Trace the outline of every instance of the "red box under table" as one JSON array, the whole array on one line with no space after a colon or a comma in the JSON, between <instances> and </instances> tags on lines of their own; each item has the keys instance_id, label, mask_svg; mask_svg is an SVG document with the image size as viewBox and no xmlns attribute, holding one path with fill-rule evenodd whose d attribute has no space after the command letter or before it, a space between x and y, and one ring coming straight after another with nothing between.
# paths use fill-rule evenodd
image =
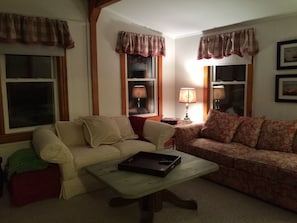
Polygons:
<instances>
[{"instance_id":1,"label":"red box under table","mask_svg":"<svg viewBox=\"0 0 297 223\"><path fill-rule=\"evenodd\" d=\"M14 174L11 178L9 182L9 188L10 198L12 205L17 206L22 206L29 203L45 199L59 197L61 185L60 178L60 172L58 166L53 164L49 164L48 168L40 170L21 173Z\"/></svg>"}]
</instances>

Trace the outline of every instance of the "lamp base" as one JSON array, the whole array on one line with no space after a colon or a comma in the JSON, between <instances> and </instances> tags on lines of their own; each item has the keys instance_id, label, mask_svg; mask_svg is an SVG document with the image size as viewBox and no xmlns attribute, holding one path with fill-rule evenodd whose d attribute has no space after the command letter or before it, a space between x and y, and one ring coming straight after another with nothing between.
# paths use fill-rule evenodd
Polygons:
<instances>
[{"instance_id":1,"label":"lamp base","mask_svg":"<svg viewBox=\"0 0 297 223\"><path fill-rule=\"evenodd\" d=\"M184 118L184 121L187 122L191 122L190 118L189 117L187 111L186 114Z\"/></svg>"},{"instance_id":2,"label":"lamp base","mask_svg":"<svg viewBox=\"0 0 297 223\"><path fill-rule=\"evenodd\" d=\"M186 116L184 117L184 121L190 121L190 118Z\"/></svg>"},{"instance_id":3,"label":"lamp base","mask_svg":"<svg viewBox=\"0 0 297 223\"><path fill-rule=\"evenodd\" d=\"M186 113L186 115L181 123L182 124L191 124L192 122L188 116L188 113Z\"/></svg>"}]
</instances>

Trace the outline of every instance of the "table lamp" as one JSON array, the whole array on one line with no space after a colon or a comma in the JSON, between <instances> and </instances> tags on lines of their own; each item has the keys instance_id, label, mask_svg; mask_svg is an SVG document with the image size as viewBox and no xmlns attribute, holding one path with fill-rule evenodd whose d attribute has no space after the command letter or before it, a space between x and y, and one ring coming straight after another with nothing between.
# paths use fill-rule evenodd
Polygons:
<instances>
[{"instance_id":1,"label":"table lamp","mask_svg":"<svg viewBox=\"0 0 297 223\"><path fill-rule=\"evenodd\" d=\"M137 98L137 108L140 108L140 102L141 98L145 98L147 97L147 93L146 89L144 85L134 85L132 91L132 96L133 98Z\"/></svg>"},{"instance_id":2,"label":"table lamp","mask_svg":"<svg viewBox=\"0 0 297 223\"><path fill-rule=\"evenodd\" d=\"M213 86L213 100L215 101L214 105L214 109L216 110L220 110L220 101L225 98L225 93L224 86L222 85L216 85L218 86Z\"/></svg>"},{"instance_id":3,"label":"table lamp","mask_svg":"<svg viewBox=\"0 0 297 223\"><path fill-rule=\"evenodd\" d=\"M182 103L186 103L186 114L184 118L185 121L190 121L188 114L189 103L196 103L196 92L195 88L180 88L179 95L179 102Z\"/></svg>"}]
</instances>

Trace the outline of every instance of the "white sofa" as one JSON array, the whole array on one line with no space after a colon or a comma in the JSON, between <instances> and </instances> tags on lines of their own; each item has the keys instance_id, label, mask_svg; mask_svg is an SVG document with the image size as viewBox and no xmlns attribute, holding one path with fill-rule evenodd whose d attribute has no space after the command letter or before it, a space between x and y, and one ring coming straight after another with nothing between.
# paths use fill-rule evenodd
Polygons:
<instances>
[{"instance_id":1,"label":"white sofa","mask_svg":"<svg viewBox=\"0 0 297 223\"><path fill-rule=\"evenodd\" d=\"M60 121L55 124L54 128L48 128L42 127L38 128L33 132L32 145L40 158L50 163L54 163L58 164L60 168L62 181L61 194L61 198L68 199L76 195L101 188L103 188L103 184L87 173L84 169L86 166L101 162L128 156L136 153L139 151L153 151L164 148L165 144L174 134L174 129L171 125L164 123L147 119L143 123L143 128L142 137L146 140L140 140L133 129L129 119L125 116L116 116L112 117L102 116L91 116L84 117L74 121Z\"/></svg>"}]
</instances>

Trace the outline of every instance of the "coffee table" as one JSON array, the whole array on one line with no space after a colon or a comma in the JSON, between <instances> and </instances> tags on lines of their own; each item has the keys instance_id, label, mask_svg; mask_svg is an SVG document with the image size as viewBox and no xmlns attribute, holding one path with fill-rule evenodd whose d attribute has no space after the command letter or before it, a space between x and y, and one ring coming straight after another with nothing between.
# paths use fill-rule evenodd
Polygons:
<instances>
[{"instance_id":1,"label":"coffee table","mask_svg":"<svg viewBox=\"0 0 297 223\"><path fill-rule=\"evenodd\" d=\"M153 213L162 210L162 202L164 201L169 202L179 207L196 210L198 206L196 200L184 200L168 190L172 186L207 174L218 170L219 168L217 164L182 152L170 149L165 149L153 152L158 153L181 156L181 163L174 168L166 177L161 177L128 171L118 170L117 166L123 159L104 162L86 167L86 170L92 175L105 184L120 196L111 199L109 205L112 207L118 207L138 201L141 209L141 214L140 223L149 223L153 222Z\"/></svg>"}]
</instances>

